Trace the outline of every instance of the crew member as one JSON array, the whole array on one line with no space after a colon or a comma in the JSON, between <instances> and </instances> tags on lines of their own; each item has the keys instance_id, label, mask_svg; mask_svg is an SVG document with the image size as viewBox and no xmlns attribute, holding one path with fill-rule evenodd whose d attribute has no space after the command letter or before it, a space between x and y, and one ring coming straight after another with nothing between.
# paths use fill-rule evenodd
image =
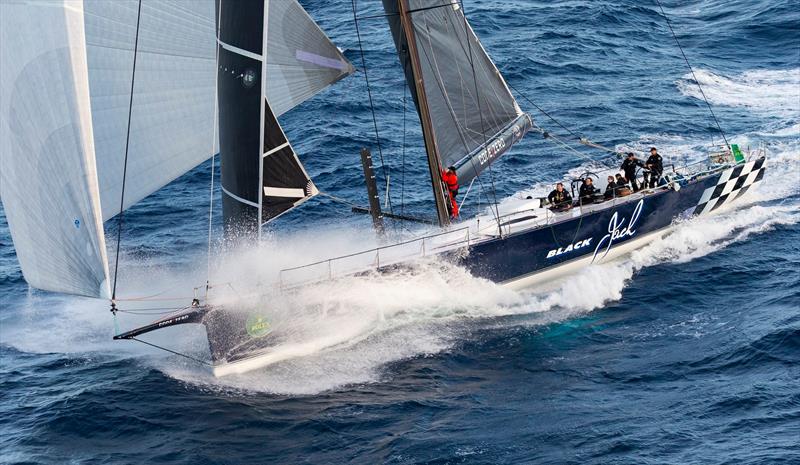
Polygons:
<instances>
[{"instance_id":1,"label":"crew member","mask_svg":"<svg viewBox=\"0 0 800 465\"><path fill-rule=\"evenodd\" d=\"M557 183L556 187L548 196L548 201L553 205L550 209L557 210L566 210L572 207L572 199L569 193L565 189L564 191L563 183Z\"/></svg>"},{"instance_id":2,"label":"crew member","mask_svg":"<svg viewBox=\"0 0 800 465\"><path fill-rule=\"evenodd\" d=\"M617 186L614 176L608 176L607 180L607 184L606 188L604 192L604 197L606 200L611 199L615 197L615 190Z\"/></svg>"},{"instance_id":3,"label":"crew member","mask_svg":"<svg viewBox=\"0 0 800 465\"><path fill-rule=\"evenodd\" d=\"M625 178L630 182L634 192L639 190L640 188L636 180L636 170L637 166L644 166L636 157L634 153L629 152L626 157L621 166L621 168L625 174Z\"/></svg>"},{"instance_id":4,"label":"crew member","mask_svg":"<svg viewBox=\"0 0 800 465\"><path fill-rule=\"evenodd\" d=\"M649 170L648 177L645 181L645 186L652 188L656 187L663 173L663 165L662 158L658 153L656 147L651 147L650 152L650 156L645 163L645 168Z\"/></svg>"},{"instance_id":5,"label":"crew member","mask_svg":"<svg viewBox=\"0 0 800 465\"><path fill-rule=\"evenodd\" d=\"M596 189L593 184L592 178L587 177L584 181L580 188L579 193L580 198L582 204L590 204L593 202Z\"/></svg>"},{"instance_id":6,"label":"crew member","mask_svg":"<svg viewBox=\"0 0 800 465\"><path fill-rule=\"evenodd\" d=\"M456 168L453 166L449 166L447 170L442 172L442 181L445 183L449 197L450 203L450 210L451 218L458 218L459 214L459 210L456 198L459 190L458 179L456 172Z\"/></svg>"},{"instance_id":7,"label":"crew member","mask_svg":"<svg viewBox=\"0 0 800 465\"><path fill-rule=\"evenodd\" d=\"M629 186L628 180L618 173L616 175L616 197L621 197L626 196L631 194L632 192Z\"/></svg>"}]
</instances>

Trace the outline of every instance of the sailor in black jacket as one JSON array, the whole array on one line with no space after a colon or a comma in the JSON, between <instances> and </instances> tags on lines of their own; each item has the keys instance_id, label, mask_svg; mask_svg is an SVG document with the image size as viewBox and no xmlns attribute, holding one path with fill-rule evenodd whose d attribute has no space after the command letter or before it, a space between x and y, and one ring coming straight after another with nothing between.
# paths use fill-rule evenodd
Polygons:
<instances>
[{"instance_id":1,"label":"sailor in black jacket","mask_svg":"<svg viewBox=\"0 0 800 465\"><path fill-rule=\"evenodd\" d=\"M558 210L567 209L572 206L572 199L570 194L563 187L563 183L558 183L555 188L548 196L548 201L554 206L551 208Z\"/></svg>"},{"instance_id":2,"label":"sailor in black jacket","mask_svg":"<svg viewBox=\"0 0 800 465\"><path fill-rule=\"evenodd\" d=\"M608 176L607 180L607 184L606 188L604 192L604 199L610 199L615 197L617 188L616 179L614 176Z\"/></svg>"},{"instance_id":3,"label":"sailor in black jacket","mask_svg":"<svg viewBox=\"0 0 800 465\"><path fill-rule=\"evenodd\" d=\"M580 198L582 204L588 204L593 203L596 190L595 186L593 184L592 178L587 177L584 181L580 188L579 193Z\"/></svg>"},{"instance_id":4,"label":"sailor in black jacket","mask_svg":"<svg viewBox=\"0 0 800 465\"><path fill-rule=\"evenodd\" d=\"M621 166L621 168L625 174L625 178L631 182L631 185L634 191L638 191L640 187L639 186L636 180L636 170L637 166L644 166L636 157L633 152L629 152L626 157Z\"/></svg>"},{"instance_id":5,"label":"sailor in black jacket","mask_svg":"<svg viewBox=\"0 0 800 465\"><path fill-rule=\"evenodd\" d=\"M658 153L656 147L651 147L650 152L650 156L645 163L645 168L649 170L648 177L645 181L646 186L652 188L656 187L663 173L663 163L662 158Z\"/></svg>"}]
</instances>

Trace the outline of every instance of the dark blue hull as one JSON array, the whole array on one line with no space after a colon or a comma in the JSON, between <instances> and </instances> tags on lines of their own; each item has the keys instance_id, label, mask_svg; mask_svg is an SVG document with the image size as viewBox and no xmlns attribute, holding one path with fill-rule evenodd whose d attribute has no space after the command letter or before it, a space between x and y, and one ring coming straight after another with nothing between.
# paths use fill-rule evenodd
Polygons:
<instances>
[{"instance_id":1,"label":"dark blue hull","mask_svg":"<svg viewBox=\"0 0 800 465\"><path fill-rule=\"evenodd\" d=\"M547 271L579 259L587 259L590 263L602 260L608 253L626 243L666 229L677 219L707 213L741 196L754 184L762 179L764 171L764 157L751 162L680 183L680 189L664 188L647 196L634 195L604 209L603 204L593 205L594 211L572 218L568 218L548 225L509 234L500 238L474 244L467 256L458 260L474 275L500 283L506 283Z\"/></svg>"}]
</instances>

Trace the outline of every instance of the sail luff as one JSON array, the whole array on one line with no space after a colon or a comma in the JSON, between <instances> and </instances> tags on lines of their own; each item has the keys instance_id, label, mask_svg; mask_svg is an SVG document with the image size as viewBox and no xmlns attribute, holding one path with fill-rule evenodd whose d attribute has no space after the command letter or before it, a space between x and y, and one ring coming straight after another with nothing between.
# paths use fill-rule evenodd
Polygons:
<instances>
[{"instance_id":1,"label":"sail luff","mask_svg":"<svg viewBox=\"0 0 800 465\"><path fill-rule=\"evenodd\" d=\"M85 49L86 45L85 28L82 21L77 21L78 34L69 34L69 47L73 54L78 54L71 60L77 76L79 74L85 77L74 81L79 121L83 122L82 141L84 145L84 167L87 191L91 201L93 228L97 237L97 250L103 270L104 280L101 284L99 297L107 297L111 295L109 265L105 240L99 182L96 164L96 156L91 112L90 93L88 74L88 59ZM81 3L79 15L84 16L83 7Z\"/></svg>"},{"instance_id":2,"label":"sail luff","mask_svg":"<svg viewBox=\"0 0 800 465\"><path fill-rule=\"evenodd\" d=\"M420 69L419 54L417 50L412 21L409 11L407 0L397 0L397 6L401 25L403 29L411 67L418 111L422 127L432 185L437 213L438 224L443 227L449 224L449 215L446 196L441 179L442 168L441 159L436 141L435 132L428 105L424 81Z\"/></svg>"}]
</instances>

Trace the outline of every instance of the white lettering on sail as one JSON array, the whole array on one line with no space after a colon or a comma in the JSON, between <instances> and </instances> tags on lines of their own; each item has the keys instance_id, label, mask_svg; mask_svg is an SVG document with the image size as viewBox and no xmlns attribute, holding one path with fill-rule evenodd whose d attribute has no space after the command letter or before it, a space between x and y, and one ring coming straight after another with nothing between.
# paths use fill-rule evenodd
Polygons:
<instances>
[{"instance_id":1,"label":"white lettering on sail","mask_svg":"<svg viewBox=\"0 0 800 465\"><path fill-rule=\"evenodd\" d=\"M501 151L506 147L505 139L501 137L492 142L488 147L480 152L478 156L479 162L482 166L483 165L488 162L492 159Z\"/></svg>"},{"instance_id":2,"label":"white lettering on sail","mask_svg":"<svg viewBox=\"0 0 800 465\"><path fill-rule=\"evenodd\" d=\"M626 225L626 218L619 219L618 211L614 213L609 221L608 232L597 244L593 255L592 264L598 259L598 254L600 254L599 259L603 259L609 252L613 244L617 241L635 235L636 231L634 227L641 213L643 206L643 199L641 199L634 209L630 219Z\"/></svg>"}]
</instances>

